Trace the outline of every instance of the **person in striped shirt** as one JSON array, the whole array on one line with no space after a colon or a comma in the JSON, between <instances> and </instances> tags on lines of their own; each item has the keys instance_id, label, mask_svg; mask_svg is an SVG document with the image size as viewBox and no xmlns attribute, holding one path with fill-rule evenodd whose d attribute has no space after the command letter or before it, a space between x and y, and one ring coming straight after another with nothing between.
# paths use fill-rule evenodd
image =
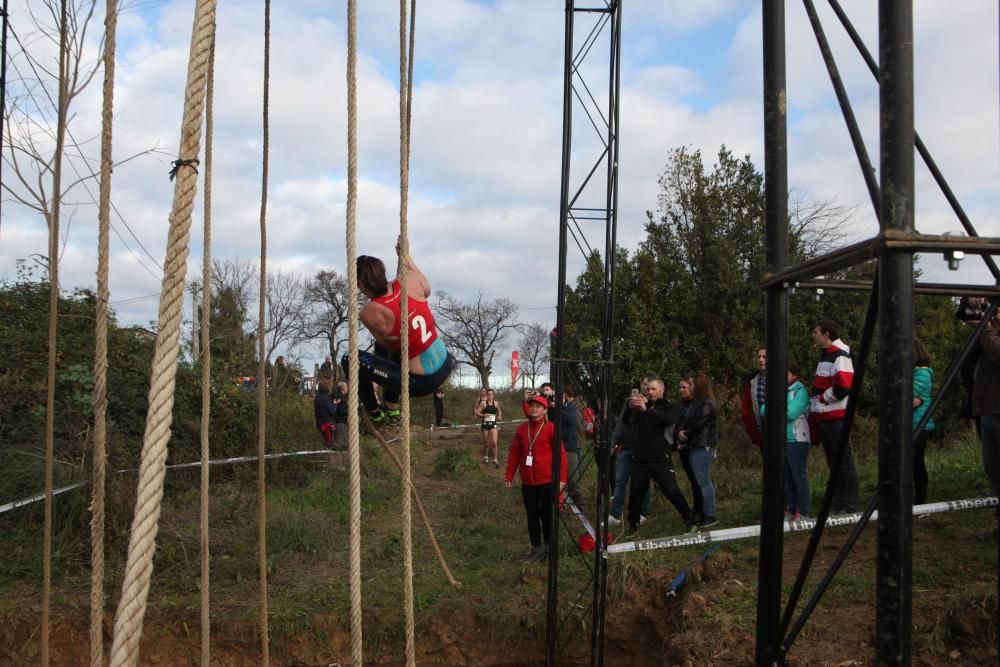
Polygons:
<instances>
[{"instance_id":1,"label":"person in striped shirt","mask_svg":"<svg viewBox=\"0 0 1000 667\"><path fill-rule=\"evenodd\" d=\"M843 420L847 404L847 399L853 380L854 370L849 348L840 338L838 325L830 319L817 321L812 331L813 340L821 352L813 380L809 410L811 423L815 426L830 469L831 481L837 485L832 505L833 513L852 513L857 511L859 480L849 439L844 445L845 449L839 468L835 468Z\"/></svg>"}]
</instances>

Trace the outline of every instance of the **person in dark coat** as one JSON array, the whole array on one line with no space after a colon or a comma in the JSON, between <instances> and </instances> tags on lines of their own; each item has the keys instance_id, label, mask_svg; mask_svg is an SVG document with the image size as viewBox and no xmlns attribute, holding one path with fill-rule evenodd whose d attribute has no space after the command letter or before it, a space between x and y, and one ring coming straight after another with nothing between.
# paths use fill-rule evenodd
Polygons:
<instances>
[{"instance_id":1,"label":"person in dark coat","mask_svg":"<svg viewBox=\"0 0 1000 667\"><path fill-rule=\"evenodd\" d=\"M324 380L319 383L318 392L314 400L314 411L317 427L324 439L325 445L328 449L333 447L333 439L336 428L335 420L336 414L336 407L330 392L330 381Z\"/></svg>"}]
</instances>

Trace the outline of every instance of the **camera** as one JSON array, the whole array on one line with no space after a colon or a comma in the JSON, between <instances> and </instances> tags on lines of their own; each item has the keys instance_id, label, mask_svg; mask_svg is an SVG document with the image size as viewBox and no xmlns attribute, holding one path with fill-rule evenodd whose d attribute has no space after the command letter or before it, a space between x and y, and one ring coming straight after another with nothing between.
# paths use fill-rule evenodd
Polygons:
<instances>
[{"instance_id":1,"label":"camera","mask_svg":"<svg viewBox=\"0 0 1000 667\"><path fill-rule=\"evenodd\" d=\"M962 297L959 302L955 315L958 320L965 322L974 322L982 319L988 306L987 300L983 297Z\"/></svg>"}]
</instances>

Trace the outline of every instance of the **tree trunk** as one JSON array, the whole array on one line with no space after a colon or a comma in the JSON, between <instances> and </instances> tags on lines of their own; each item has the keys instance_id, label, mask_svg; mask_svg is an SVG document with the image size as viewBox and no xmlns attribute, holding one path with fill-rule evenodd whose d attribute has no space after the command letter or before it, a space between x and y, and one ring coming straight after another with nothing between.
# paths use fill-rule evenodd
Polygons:
<instances>
[{"instance_id":1,"label":"tree trunk","mask_svg":"<svg viewBox=\"0 0 1000 667\"><path fill-rule=\"evenodd\" d=\"M481 381L481 387L490 388L489 379L491 368L490 366L476 366L475 368L477 369L480 375Z\"/></svg>"}]
</instances>

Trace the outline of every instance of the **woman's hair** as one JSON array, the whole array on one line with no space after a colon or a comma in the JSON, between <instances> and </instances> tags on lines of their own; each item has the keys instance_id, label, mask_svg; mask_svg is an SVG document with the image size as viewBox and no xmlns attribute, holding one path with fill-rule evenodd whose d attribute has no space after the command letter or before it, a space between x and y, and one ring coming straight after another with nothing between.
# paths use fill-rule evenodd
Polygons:
<instances>
[{"instance_id":1,"label":"woman's hair","mask_svg":"<svg viewBox=\"0 0 1000 667\"><path fill-rule=\"evenodd\" d=\"M715 399L710 377L705 372L699 372L691 378L693 385L693 395L696 400L709 400L714 401Z\"/></svg>"},{"instance_id":2,"label":"woman's hair","mask_svg":"<svg viewBox=\"0 0 1000 667\"><path fill-rule=\"evenodd\" d=\"M378 296L384 295L388 290L388 282L386 276L385 266L381 260L371 256L363 255L358 257L356 261L357 271L357 278L359 285L366 287L369 291Z\"/></svg>"},{"instance_id":3,"label":"woman's hair","mask_svg":"<svg viewBox=\"0 0 1000 667\"><path fill-rule=\"evenodd\" d=\"M787 371L793 375L797 377L799 376L799 365L795 361L790 359L787 365Z\"/></svg>"},{"instance_id":4,"label":"woman's hair","mask_svg":"<svg viewBox=\"0 0 1000 667\"><path fill-rule=\"evenodd\" d=\"M925 345L918 338L914 337L913 342L913 360L914 366L929 366L931 362L931 357L929 352Z\"/></svg>"},{"instance_id":5,"label":"woman's hair","mask_svg":"<svg viewBox=\"0 0 1000 667\"><path fill-rule=\"evenodd\" d=\"M326 394L330 393L331 389L331 382L327 380L323 380L318 383L318 392L322 394Z\"/></svg>"}]
</instances>

